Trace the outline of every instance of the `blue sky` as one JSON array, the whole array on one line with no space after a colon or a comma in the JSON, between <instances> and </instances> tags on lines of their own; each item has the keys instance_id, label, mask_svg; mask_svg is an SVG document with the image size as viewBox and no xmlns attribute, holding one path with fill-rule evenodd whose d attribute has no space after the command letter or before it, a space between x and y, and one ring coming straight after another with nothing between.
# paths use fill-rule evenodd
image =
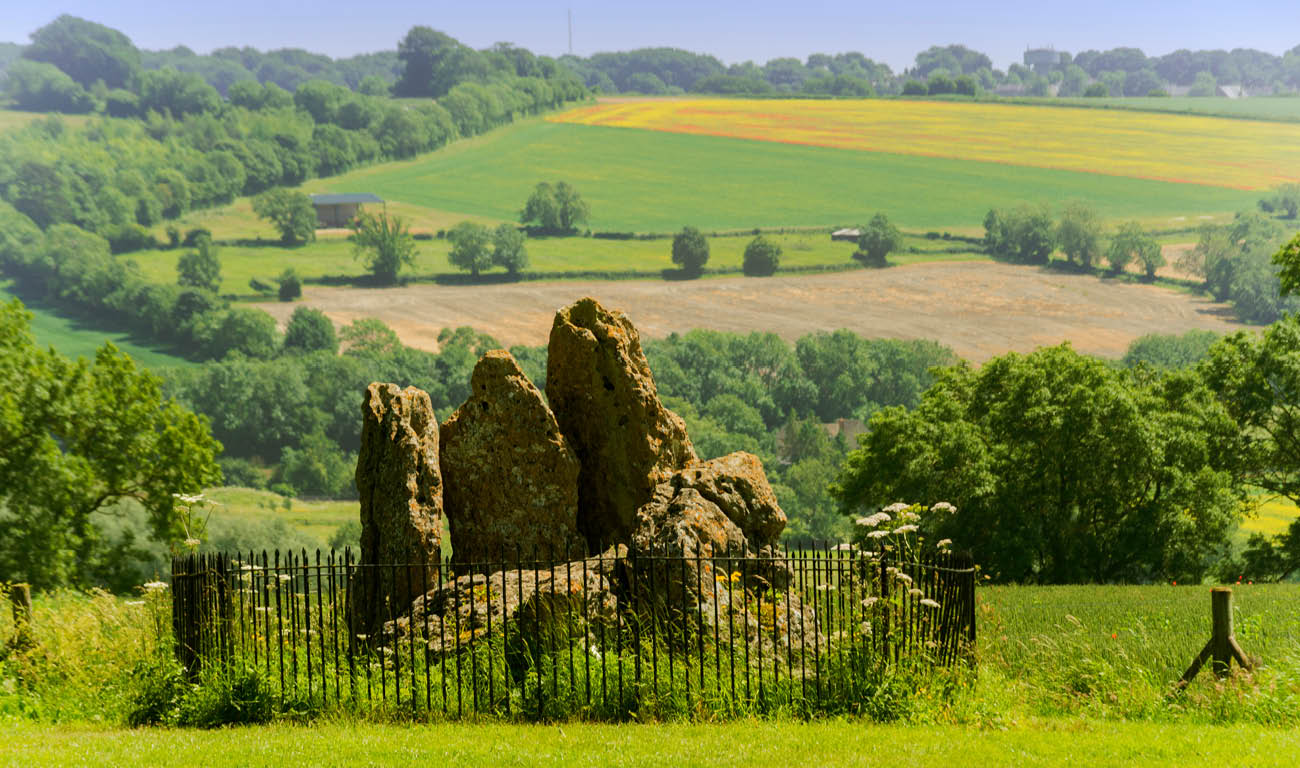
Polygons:
<instances>
[{"instance_id":1,"label":"blue sky","mask_svg":"<svg viewBox=\"0 0 1300 768\"><path fill-rule=\"evenodd\" d=\"M257 48L298 47L339 57L394 47L405 31L415 24L432 25L477 48L508 40L540 53L558 55L567 51L566 10L572 8L575 54L663 45L710 53L729 63L786 56L804 58L810 53L858 50L899 70L911 64L916 53L932 44L962 43L987 53L1001 69L1018 59L1026 46L1052 45L1066 51L1133 45L1154 56L1179 48L1257 48L1278 54L1300 44L1300 3L1295 0L1180 0L1003 1L933 0L920 3L895 0L750 0L746 2L595 2L591 0L514 0L448 3L435 0L204 0L55 0L53 4L0 0L0 40L26 43L31 32L63 12L78 15L122 30L142 48L157 49L184 44L202 53L226 45L250 45Z\"/></svg>"}]
</instances>

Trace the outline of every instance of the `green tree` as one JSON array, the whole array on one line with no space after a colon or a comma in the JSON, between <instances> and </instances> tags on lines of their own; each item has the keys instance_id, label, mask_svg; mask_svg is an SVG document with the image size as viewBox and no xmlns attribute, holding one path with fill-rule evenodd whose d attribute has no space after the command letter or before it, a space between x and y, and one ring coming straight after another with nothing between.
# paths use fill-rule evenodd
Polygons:
<instances>
[{"instance_id":1,"label":"green tree","mask_svg":"<svg viewBox=\"0 0 1300 768\"><path fill-rule=\"evenodd\" d=\"M32 33L32 43L23 52L24 58L55 65L84 87L89 88L97 81L103 81L108 88L129 88L141 70L140 54L127 36L117 30L80 18L65 14Z\"/></svg>"},{"instance_id":2,"label":"green tree","mask_svg":"<svg viewBox=\"0 0 1300 768\"><path fill-rule=\"evenodd\" d=\"M199 527L184 518L173 494L192 494L221 480L215 457L222 447L209 434L207 422L163 396L159 378L137 368L131 359L106 343L92 361L73 362L37 345L30 331L30 316L16 300L0 308L0 378L7 384L0 393L0 509L0 570L11 580L25 580L40 588L62 585L94 586L91 576L108 555L93 525L93 515L120 500L133 499L146 510L149 538L174 545L201 534Z\"/></svg>"},{"instance_id":3,"label":"green tree","mask_svg":"<svg viewBox=\"0 0 1300 768\"><path fill-rule=\"evenodd\" d=\"M491 248L492 236L488 229L482 225L469 221L461 221L448 231L446 237L452 246L448 254L448 262L456 268L470 272L476 278L481 270L489 269L493 265Z\"/></svg>"},{"instance_id":4,"label":"green tree","mask_svg":"<svg viewBox=\"0 0 1300 768\"><path fill-rule=\"evenodd\" d=\"M1156 239L1143 228L1139 222L1132 221L1121 224L1112 239L1107 252L1107 259L1113 272L1117 274L1122 273L1135 260L1141 264L1148 279L1153 279L1158 268L1165 264L1160 245Z\"/></svg>"},{"instance_id":5,"label":"green tree","mask_svg":"<svg viewBox=\"0 0 1300 768\"><path fill-rule=\"evenodd\" d=\"M255 214L261 218L270 221L280 233L282 243L289 245L314 241L317 218L309 196L299 191L282 187L267 190L253 198L252 205Z\"/></svg>"},{"instance_id":6,"label":"green tree","mask_svg":"<svg viewBox=\"0 0 1300 768\"><path fill-rule=\"evenodd\" d=\"M589 207L574 188L566 182L560 181L554 185L544 182L537 184L520 214L520 222L526 225L532 224L547 232L561 233L574 231L577 225L588 220L590 213Z\"/></svg>"},{"instance_id":7,"label":"green tree","mask_svg":"<svg viewBox=\"0 0 1300 768\"><path fill-rule=\"evenodd\" d=\"M512 276L517 276L521 270L527 268L529 262L526 246L526 234L509 223L502 223L493 232L493 243L491 259L492 265L504 268Z\"/></svg>"},{"instance_id":8,"label":"green tree","mask_svg":"<svg viewBox=\"0 0 1300 768\"><path fill-rule=\"evenodd\" d=\"M1091 268L1099 261L1101 254L1101 233L1102 229L1100 217L1095 208L1081 201L1069 201L1064 207L1056 231L1056 238L1061 250L1070 262L1085 268Z\"/></svg>"},{"instance_id":9,"label":"green tree","mask_svg":"<svg viewBox=\"0 0 1300 768\"><path fill-rule=\"evenodd\" d=\"M393 89L396 96L442 98L457 84L464 79L488 74L481 55L444 33L425 26L416 26L411 28L398 46L398 57L402 65L402 72Z\"/></svg>"},{"instance_id":10,"label":"green tree","mask_svg":"<svg viewBox=\"0 0 1300 768\"><path fill-rule=\"evenodd\" d=\"M1129 346L1122 360L1124 365L1131 368L1143 364L1166 370L1180 370L1192 367L1208 356L1210 349L1221 338L1219 334L1206 330L1192 330L1181 335L1165 334L1146 334L1133 341Z\"/></svg>"},{"instance_id":11,"label":"green tree","mask_svg":"<svg viewBox=\"0 0 1300 768\"><path fill-rule=\"evenodd\" d=\"M993 256L1018 263L1033 264L1047 264L1056 245L1055 238L1056 233L1049 207L1045 204L1039 206L1021 205L1009 210L991 209L986 216L984 223L986 233L984 243L987 250Z\"/></svg>"},{"instance_id":12,"label":"green tree","mask_svg":"<svg viewBox=\"0 0 1300 768\"><path fill-rule=\"evenodd\" d=\"M702 233L696 227L687 226L674 236L672 244L672 261L684 272L689 275L699 275L702 271L709 258L709 243Z\"/></svg>"},{"instance_id":13,"label":"green tree","mask_svg":"<svg viewBox=\"0 0 1300 768\"><path fill-rule=\"evenodd\" d=\"M1300 235L1299 233L1274 254L1272 261L1280 270L1278 274L1283 295L1289 295L1300 293Z\"/></svg>"},{"instance_id":14,"label":"green tree","mask_svg":"<svg viewBox=\"0 0 1300 768\"><path fill-rule=\"evenodd\" d=\"M746 246L743 257L742 269L744 274L750 276L770 276L777 271L782 250L778 245L759 234Z\"/></svg>"},{"instance_id":15,"label":"green tree","mask_svg":"<svg viewBox=\"0 0 1300 768\"><path fill-rule=\"evenodd\" d=\"M275 319L261 309L235 308L224 312L209 342L211 358L220 359L237 352L248 357L265 359L273 357L280 347Z\"/></svg>"},{"instance_id":16,"label":"green tree","mask_svg":"<svg viewBox=\"0 0 1300 768\"><path fill-rule=\"evenodd\" d=\"M913 411L890 407L873 416L859 449L850 453L833 491L844 512L855 515L899 501L949 502L956 512L932 515L923 532L927 537L950 538L971 549L988 574L1001 581L1057 583L1200 579L1237 525L1244 493L1231 474L1238 432L1221 403L1189 373L1152 377L1117 370L1064 346L1040 349L1029 355L1009 354L986 362L978 371L965 364L944 370Z\"/></svg>"},{"instance_id":17,"label":"green tree","mask_svg":"<svg viewBox=\"0 0 1300 768\"><path fill-rule=\"evenodd\" d=\"M183 254L177 262L178 284L182 286L201 288L216 293L219 289L221 282L219 250L213 243L211 237L205 234L198 237L196 243L196 249Z\"/></svg>"},{"instance_id":18,"label":"green tree","mask_svg":"<svg viewBox=\"0 0 1300 768\"><path fill-rule=\"evenodd\" d=\"M5 73L4 92L20 109L74 114L91 112L95 107L94 99L87 91L70 77L53 65L40 62L20 60L9 65Z\"/></svg>"},{"instance_id":19,"label":"green tree","mask_svg":"<svg viewBox=\"0 0 1300 768\"><path fill-rule=\"evenodd\" d=\"M354 255L364 259L367 267L379 282L386 284L395 284L401 267L413 265L415 256L415 242L404 220L398 216L389 216L385 210L377 214L362 212L354 222L354 232L352 236Z\"/></svg>"},{"instance_id":20,"label":"green tree","mask_svg":"<svg viewBox=\"0 0 1300 768\"><path fill-rule=\"evenodd\" d=\"M299 306L292 314L287 324L283 341L283 349L290 352L303 353L322 351L338 353L339 342L333 323L324 313L314 308Z\"/></svg>"},{"instance_id":21,"label":"green tree","mask_svg":"<svg viewBox=\"0 0 1300 768\"><path fill-rule=\"evenodd\" d=\"M901 233L888 219L884 213L876 213L867 225L859 228L862 233L859 238L857 251L853 254L853 258L870 267L883 267L888 265L887 258L889 254L902 248L903 240Z\"/></svg>"},{"instance_id":22,"label":"green tree","mask_svg":"<svg viewBox=\"0 0 1300 768\"><path fill-rule=\"evenodd\" d=\"M1285 219L1295 219L1300 212L1300 183L1287 183L1277 187L1271 197L1260 201L1260 207L1267 212L1280 211Z\"/></svg>"},{"instance_id":23,"label":"green tree","mask_svg":"<svg viewBox=\"0 0 1300 768\"><path fill-rule=\"evenodd\" d=\"M278 286L277 294L280 301L285 302L289 302L301 297L302 293L302 282L296 271L291 268L287 268L275 279Z\"/></svg>"},{"instance_id":24,"label":"green tree","mask_svg":"<svg viewBox=\"0 0 1300 768\"><path fill-rule=\"evenodd\" d=\"M1198 372L1236 423L1237 444L1231 454L1239 460L1234 469L1238 476L1251 485L1300 503L1300 390L1300 316L1289 314L1262 333L1240 332L1227 336L1210 350L1210 355L1198 365Z\"/></svg>"}]
</instances>

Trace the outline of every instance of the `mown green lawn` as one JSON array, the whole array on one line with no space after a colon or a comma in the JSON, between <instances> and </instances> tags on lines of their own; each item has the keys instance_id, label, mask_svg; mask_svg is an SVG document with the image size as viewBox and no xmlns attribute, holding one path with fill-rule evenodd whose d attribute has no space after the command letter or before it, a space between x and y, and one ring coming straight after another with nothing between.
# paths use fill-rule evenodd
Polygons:
<instances>
[{"instance_id":1,"label":"mown green lawn","mask_svg":"<svg viewBox=\"0 0 1300 768\"><path fill-rule=\"evenodd\" d=\"M378 165L311 183L311 191L372 192L387 200L462 216L513 220L536 182L566 180L575 186L591 206L592 230L667 232L688 224L707 229L850 224L882 210L903 227L915 230L979 228L987 209L1027 200L1057 204L1073 197L1092 201L1107 219L1137 218L1165 225L1174 217L1220 214L1254 206L1257 193L1219 188L939 158L878 153L617 128L561 124L532 120L509 126L413 160Z\"/></svg>"},{"instance_id":2,"label":"mown green lawn","mask_svg":"<svg viewBox=\"0 0 1300 768\"><path fill-rule=\"evenodd\" d=\"M986 766L1289 766L1300 747L1300 731L1250 726L1217 727L1075 720L1037 719L992 729L971 727L875 725L859 722L749 722L691 725L388 725L344 723L258 727L211 731L127 730L45 727L19 723L5 725L6 738L0 741L0 760L6 766L205 766L297 766L436 765L441 767L642 766L741 768L792 766Z\"/></svg>"}]
</instances>

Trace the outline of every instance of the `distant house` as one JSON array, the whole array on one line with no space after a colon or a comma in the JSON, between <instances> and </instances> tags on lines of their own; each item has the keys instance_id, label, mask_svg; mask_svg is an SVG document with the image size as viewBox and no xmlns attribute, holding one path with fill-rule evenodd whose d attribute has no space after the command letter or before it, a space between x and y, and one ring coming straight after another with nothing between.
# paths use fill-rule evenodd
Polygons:
<instances>
[{"instance_id":1,"label":"distant house","mask_svg":"<svg viewBox=\"0 0 1300 768\"><path fill-rule=\"evenodd\" d=\"M861 237L862 233L859 229L853 228L844 228L833 231L831 235L832 241L849 241L856 242Z\"/></svg>"},{"instance_id":2,"label":"distant house","mask_svg":"<svg viewBox=\"0 0 1300 768\"><path fill-rule=\"evenodd\" d=\"M348 227L357 216L363 204L384 202L381 198L369 193L359 194L317 194L309 195L317 216L317 228L335 228Z\"/></svg>"}]
</instances>

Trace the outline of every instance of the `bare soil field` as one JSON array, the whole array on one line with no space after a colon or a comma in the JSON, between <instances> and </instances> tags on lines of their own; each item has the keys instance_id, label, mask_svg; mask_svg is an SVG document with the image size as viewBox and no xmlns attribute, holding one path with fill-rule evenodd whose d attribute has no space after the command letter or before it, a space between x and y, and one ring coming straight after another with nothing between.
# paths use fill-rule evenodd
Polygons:
<instances>
[{"instance_id":1,"label":"bare soil field","mask_svg":"<svg viewBox=\"0 0 1300 768\"><path fill-rule=\"evenodd\" d=\"M535 282L478 286L413 285L387 289L305 286L302 303L319 309L340 325L371 315L390 325L407 345L436 351L436 337L441 328L469 325L507 344L545 345L556 309L588 294L627 313L643 334L654 338L698 328L740 332L773 331L790 340L814 331L846 328L870 337L934 339L951 346L961 356L978 362L1008 351L1024 351L1069 340L1079 351L1111 357L1121 357L1132 340L1146 333L1179 333L1196 328L1224 332L1246 327L1232 321L1228 306L1159 286L1135 284L988 262L925 264L823 275L764 278L722 278L691 281ZM260 304L284 325L296 304Z\"/></svg>"}]
</instances>

